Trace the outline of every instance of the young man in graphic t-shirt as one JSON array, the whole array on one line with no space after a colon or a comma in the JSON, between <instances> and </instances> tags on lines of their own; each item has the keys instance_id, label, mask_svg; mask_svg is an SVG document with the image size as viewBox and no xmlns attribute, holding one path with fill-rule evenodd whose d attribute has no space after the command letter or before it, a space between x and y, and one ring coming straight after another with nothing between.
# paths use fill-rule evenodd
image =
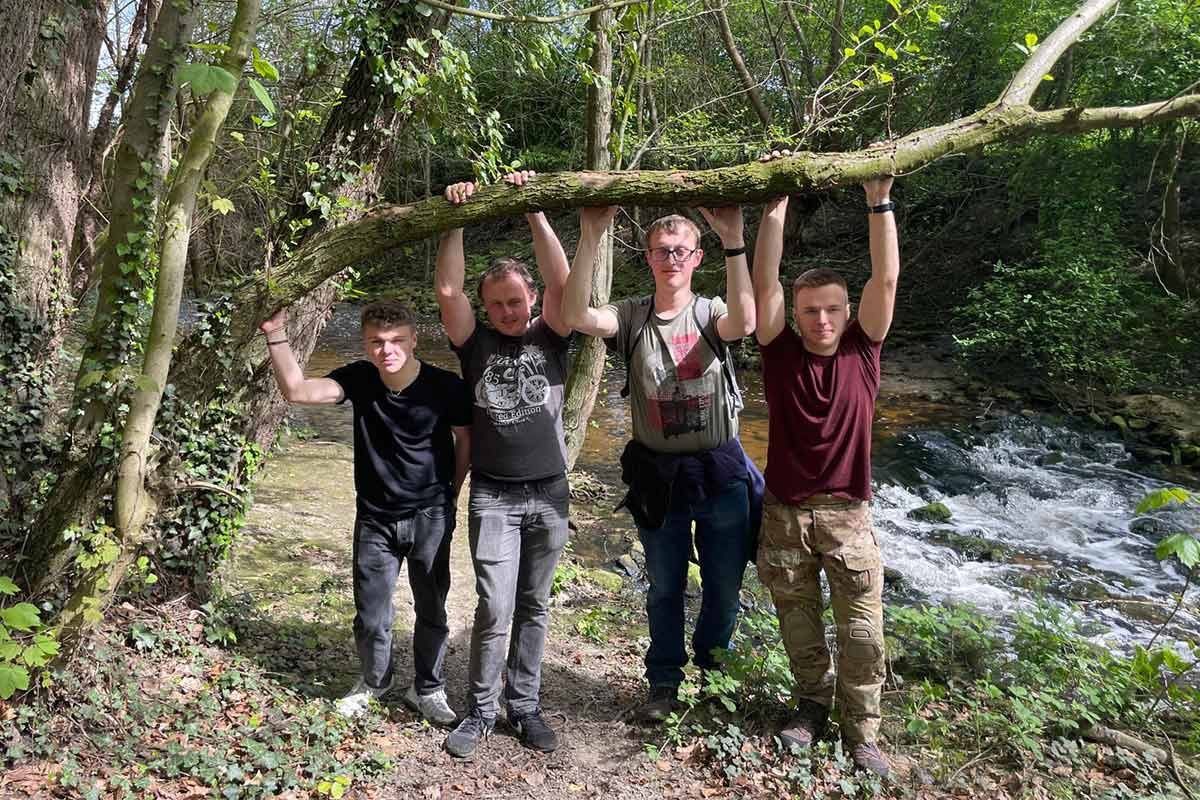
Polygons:
<instances>
[{"instance_id":1,"label":"young man in graphic t-shirt","mask_svg":"<svg viewBox=\"0 0 1200 800\"><path fill-rule=\"evenodd\" d=\"M862 292L857 319L852 318L845 279L830 269L811 269L796 278L792 288L794 330L787 323L784 291L778 279L786 198L769 205L758 234L754 267L757 319L765 395L769 411L769 440L762 536L757 561L760 576L772 593L795 682L796 714L779 733L783 741L804 748L821 735L835 697L840 710L843 736L858 767L886 776L890 767L877 745L881 691L885 673L882 603L882 564L871 522L871 433L874 405L880 382L880 348L891 324L900 267L896 226L889 196L891 177L866 182L872 273ZM828 575L838 643L836 679L825 637L819 570Z\"/></svg>"},{"instance_id":2,"label":"young man in graphic t-shirt","mask_svg":"<svg viewBox=\"0 0 1200 800\"><path fill-rule=\"evenodd\" d=\"M448 752L461 758L471 754L492 729L499 709L501 676L506 672L504 699L508 719L524 745L545 752L557 748L557 735L543 720L540 707L540 672L549 615L549 595L554 572L568 535L568 487L562 421L569 330L558 320L559 299L567 270L566 255L543 213L526 214L532 232L535 257L545 285L542 316L530 319L538 295L530 271L517 259L499 259L480 277L477 292L491 325L479 324L464 290L465 271L462 228L447 232L440 241L436 270L436 291L446 333L459 357L473 404L472 464L469 509L470 540L478 597L471 642L468 713L444 743ZM459 183L446 188L446 200L462 204L475 192L473 183ZM509 174L504 180L519 186L534 175L531 171Z\"/></svg>"},{"instance_id":3,"label":"young man in graphic t-shirt","mask_svg":"<svg viewBox=\"0 0 1200 800\"><path fill-rule=\"evenodd\" d=\"M683 216L669 216L652 223L646 231L646 256L655 281L654 295L593 308L590 304L593 261L617 208L582 209L580 241L564 294L563 318L576 331L606 338L627 359L633 438L622 456L623 476L631 488L625 502L638 526L649 579L647 610L651 641L645 660L648 696L636 713L642 721L659 722L672 712L688 658L684 638L684 604L689 559L695 548L701 571L702 601L692 640L694 662L704 670L720 667L713 651L727 648L735 625L744 570L752 551L751 508L754 469L737 440L739 400L726 346L753 332L754 304L745 254L741 208L701 209L724 246L728 300L702 298L692 293L691 276L703 257L698 226Z\"/></svg>"},{"instance_id":4,"label":"young man in graphic t-shirt","mask_svg":"<svg viewBox=\"0 0 1200 800\"><path fill-rule=\"evenodd\" d=\"M415 676L404 697L405 703L431 721L446 726L457 719L446 698L442 670L448 635L445 601L450 587L450 545L455 522L454 502L468 468L471 415L465 387L459 376L417 360L414 355L417 338L414 318L397 301L380 301L363 308L361 325L366 360L346 364L322 378L305 378L288 343L284 310L262 324L277 383L287 401L308 404L352 402L354 417L354 474L357 507L353 544L354 632L362 673L352 691L338 703L338 710L349 717L363 713L372 699L382 697L392 686L393 673L391 644L394 615L392 596L401 562L407 560L416 617L412 641Z\"/></svg>"}]
</instances>

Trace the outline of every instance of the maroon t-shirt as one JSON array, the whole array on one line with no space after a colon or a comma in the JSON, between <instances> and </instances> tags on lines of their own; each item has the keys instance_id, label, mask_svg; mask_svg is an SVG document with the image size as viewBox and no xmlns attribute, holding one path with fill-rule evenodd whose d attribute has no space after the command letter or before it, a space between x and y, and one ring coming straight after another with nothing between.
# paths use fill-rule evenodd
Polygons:
<instances>
[{"instance_id":1,"label":"maroon t-shirt","mask_svg":"<svg viewBox=\"0 0 1200 800\"><path fill-rule=\"evenodd\" d=\"M783 503L798 504L811 495L825 493L868 501L871 496L871 430L875 403L880 381L880 343L872 342L856 320L850 323L840 340L836 354L823 356L807 352L799 335L788 325L767 346L760 345L765 395L769 412L769 440L765 476L768 490Z\"/></svg>"}]
</instances>

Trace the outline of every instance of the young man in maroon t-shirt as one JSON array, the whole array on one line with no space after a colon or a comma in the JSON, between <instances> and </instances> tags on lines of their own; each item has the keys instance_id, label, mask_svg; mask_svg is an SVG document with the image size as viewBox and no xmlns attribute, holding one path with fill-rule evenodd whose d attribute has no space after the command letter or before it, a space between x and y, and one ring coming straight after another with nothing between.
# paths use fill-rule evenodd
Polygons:
<instances>
[{"instance_id":1,"label":"young man in maroon t-shirt","mask_svg":"<svg viewBox=\"0 0 1200 800\"><path fill-rule=\"evenodd\" d=\"M871 491L871 426L880 377L879 353L892 320L899 266L897 232L889 196L891 177L866 182L872 273L863 291L857 319L853 319L845 280L831 269L812 269L800 275L793 284L793 329L787 323L784 292L779 277L786 197L767 205L758 235L753 272L765 394L769 410L769 438L762 534L757 563L760 576L772 593L796 686L797 713L779 733L783 742L805 748L822 733L836 695L844 738L858 767L886 776L888 763L877 747L881 690L885 675L882 621L882 564L869 510ZM837 631L838 656L836 680L825 637L819 573L823 567L828 577Z\"/></svg>"}]
</instances>

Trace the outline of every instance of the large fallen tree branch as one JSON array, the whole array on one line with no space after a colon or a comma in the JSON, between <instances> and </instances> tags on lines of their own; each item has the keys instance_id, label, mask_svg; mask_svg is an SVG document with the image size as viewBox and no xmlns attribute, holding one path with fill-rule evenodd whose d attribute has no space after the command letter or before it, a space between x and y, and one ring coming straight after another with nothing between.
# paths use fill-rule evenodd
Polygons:
<instances>
[{"instance_id":1,"label":"large fallen tree branch","mask_svg":"<svg viewBox=\"0 0 1200 800\"><path fill-rule=\"evenodd\" d=\"M699 171L569 172L542 174L521 189L505 183L482 187L469 202L457 207L438 197L405 206L380 206L358 220L316 237L281 267L273 277L272 300L282 305L292 301L338 271L400 244L433 236L443 231L534 211L615 204L620 205L684 206L759 202L784 194L797 194L853 185L884 174L904 175L939 159L985 146L1039 134L1077 134L1099 129L1140 127L1182 117L1200 116L1200 93L1140 106L1037 111L1026 105L1010 107L993 106L963 119L910 134L883 147L842 153L801 152L787 159Z\"/></svg>"},{"instance_id":2,"label":"large fallen tree branch","mask_svg":"<svg viewBox=\"0 0 1200 800\"><path fill-rule=\"evenodd\" d=\"M520 189L503 183L481 188L469 202L457 207L438 197L409 205L377 207L356 220L311 238L285 262L275 266L269 276L254 278L236 292L230 331L239 362L262 365L262 353L242 353L247 346L254 348L256 324L275 310L296 301L337 273L405 243L437 235L443 231L535 211L605 205L684 206L754 203L785 194L797 194L855 185L873 177L906 174L946 157L1029 136L1079 134L1095 130L1148 126L1183 117L1200 116L1200 94L1185 94L1164 101L1129 107L1070 108L1039 111L1029 105L1037 86L1062 54L1117 1L1087 0L1037 48L996 101L972 115L913 133L879 147L840 153L801 152L787 159L700 171L568 172L545 174ZM194 364L197 373L205 371L203 365Z\"/></svg>"}]
</instances>

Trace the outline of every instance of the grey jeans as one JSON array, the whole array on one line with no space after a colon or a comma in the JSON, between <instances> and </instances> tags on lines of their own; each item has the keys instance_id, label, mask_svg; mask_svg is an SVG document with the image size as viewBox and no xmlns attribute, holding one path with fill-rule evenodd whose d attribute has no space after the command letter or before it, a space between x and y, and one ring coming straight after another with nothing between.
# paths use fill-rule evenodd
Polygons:
<instances>
[{"instance_id":1,"label":"grey jeans","mask_svg":"<svg viewBox=\"0 0 1200 800\"><path fill-rule=\"evenodd\" d=\"M503 482L476 474L472 475L469 505L469 532L478 599L471 642L469 705L491 720L498 712L502 668L505 663L505 640L511 624L511 636L507 650L507 681L504 697L509 714L526 714L539 708L540 671L548 623L550 589L558 560L567 540L569 486L565 474L531 482Z\"/></svg>"},{"instance_id":2,"label":"grey jeans","mask_svg":"<svg viewBox=\"0 0 1200 800\"><path fill-rule=\"evenodd\" d=\"M364 681L374 687L388 686L392 679L392 630L394 619L393 595L401 561L407 558L409 583L412 591L415 614L412 642L415 686L418 694L427 695L443 687L443 665L449 631L445 605L450 586L450 548L455 522L454 507L440 505L417 510L410 517L394 521L377 519L360 511L356 516L353 551L353 582L355 606L354 633Z\"/></svg>"}]
</instances>

